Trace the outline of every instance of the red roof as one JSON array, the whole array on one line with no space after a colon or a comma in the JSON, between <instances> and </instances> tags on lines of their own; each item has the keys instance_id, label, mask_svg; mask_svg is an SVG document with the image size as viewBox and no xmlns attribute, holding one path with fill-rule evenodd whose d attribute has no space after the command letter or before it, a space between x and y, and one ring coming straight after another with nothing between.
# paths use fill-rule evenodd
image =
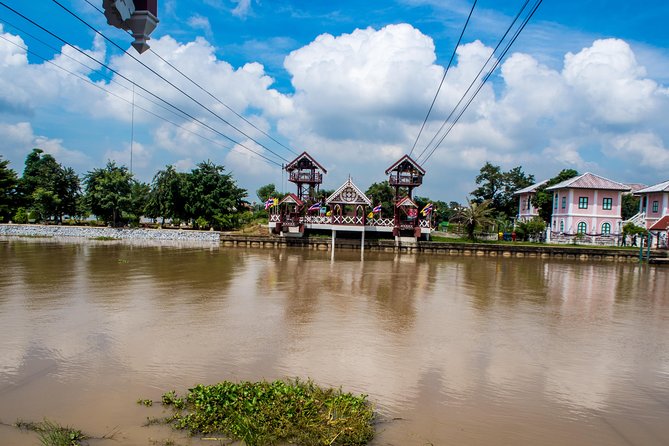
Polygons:
<instances>
[{"instance_id":1,"label":"red roof","mask_svg":"<svg viewBox=\"0 0 669 446\"><path fill-rule=\"evenodd\" d=\"M279 204L288 203L293 203L299 205L297 206L301 206L303 205L303 201L299 199L299 197L293 193L289 193L286 197L283 198Z\"/></svg>"},{"instance_id":2,"label":"red roof","mask_svg":"<svg viewBox=\"0 0 669 446\"><path fill-rule=\"evenodd\" d=\"M325 173L327 174L326 169L321 165L311 156L305 151L285 166L285 170L289 172L297 168L296 164L302 159L306 158Z\"/></svg>"},{"instance_id":3,"label":"red roof","mask_svg":"<svg viewBox=\"0 0 669 446\"><path fill-rule=\"evenodd\" d=\"M665 230L669 229L669 216L664 216L661 218L648 229L651 230Z\"/></svg>"},{"instance_id":4,"label":"red roof","mask_svg":"<svg viewBox=\"0 0 669 446\"><path fill-rule=\"evenodd\" d=\"M387 175L392 171L398 167L402 162L407 161L423 175L425 175L426 171L415 161L408 155L404 155L404 156L387 169L386 168L385 174Z\"/></svg>"}]
</instances>

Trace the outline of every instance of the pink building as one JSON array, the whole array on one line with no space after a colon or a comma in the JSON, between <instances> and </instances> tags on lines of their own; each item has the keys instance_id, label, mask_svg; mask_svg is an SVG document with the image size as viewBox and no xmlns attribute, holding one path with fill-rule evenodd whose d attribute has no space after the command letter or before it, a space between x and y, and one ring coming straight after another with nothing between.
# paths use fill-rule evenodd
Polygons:
<instances>
[{"instance_id":1,"label":"pink building","mask_svg":"<svg viewBox=\"0 0 669 446\"><path fill-rule=\"evenodd\" d=\"M544 181L537 183L515 192L513 194L519 197L519 205L517 217L517 222L527 222L539 216L537 207L536 209L532 203L532 200L536 193L537 188L538 188L547 182L545 179Z\"/></svg>"},{"instance_id":2,"label":"pink building","mask_svg":"<svg viewBox=\"0 0 669 446\"><path fill-rule=\"evenodd\" d=\"M645 223L645 228L649 229L659 222L664 217L669 216L669 181L667 181L636 191L634 194L640 196L640 213L641 221Z\"/></svg>"},{"instance_id":3,"label":"pink building","mask_svg":"<svg viewBox=\"0 0 669 446\"><path fill-rule=\"evenodd\" d=\"M553 208L551 220L551 227L552 239L558 241L562 237L566 239L579 233L590 237L585 242L612 244L616 244L616 238L622 231L621 207L622 203L622 193L631 190L629 186L613 181L591 173L586 173L546 188L553 193Z\"/></svg>"}]
</instances>

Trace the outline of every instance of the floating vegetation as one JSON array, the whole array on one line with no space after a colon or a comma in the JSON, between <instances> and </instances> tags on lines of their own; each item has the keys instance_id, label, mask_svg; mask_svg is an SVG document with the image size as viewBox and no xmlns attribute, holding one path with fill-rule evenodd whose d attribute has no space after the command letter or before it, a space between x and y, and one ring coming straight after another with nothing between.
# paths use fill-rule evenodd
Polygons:
<instances>
[{"instance_id":1,"label":"floating vegetation","mask_svg":"<svg viewBox=\"0 0 669 446\"><path fill-rule=\"evenodd\" d=\"M209 386L199 385L191 389L185 397L181 398L174 391L163 394L162 403L173 408L174 414L166 420L173 428L187 430L194 435L219 434L232 441L242 441L249 446L275 445L283 443L305 445L332 445L347 446L367 444L374 437L374 412L365 395L356 396L350 393L344 393L340 389L322 388L309 381L290 380L269 382L243 382L239 383L225 382Z\"/></svg>"},{"instance_id":2,"label":"floating vegetation","mask_svg":"<svg viewBox=\"0 0 669 446\"><path fill-rule=\"evenodd\" d=\"M15 426L20 429L32 431L36 432L39 437L41 446L76 446L81 445L81 442L89 438L79 430L74 429L70 427L64 427L46 419L41 422L28 422L20 420L16 422Z\"/></svg>"}]
</instances>

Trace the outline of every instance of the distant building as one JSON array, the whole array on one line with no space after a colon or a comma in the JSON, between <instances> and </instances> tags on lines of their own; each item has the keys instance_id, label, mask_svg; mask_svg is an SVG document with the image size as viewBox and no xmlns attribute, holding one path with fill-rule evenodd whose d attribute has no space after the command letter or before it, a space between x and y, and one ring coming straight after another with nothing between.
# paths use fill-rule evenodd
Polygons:
<instances>
[{"instance_id":1,"label":"distant building","mask_svg":"<svg viewBox=\"0 0 669 446\"><path fill-rule=\"evenodd\" d=\"M538 183L537 183L515 192L514 193L519 199L519 204L517 218L517 223L527 222L539 216L538 209L534 207L532 201L539 187L547 183L548 179Z\"/></svg>"},{"instance_id":2,"label":"distant building","mask_svg":"<svg viewBox=\"0 0 669 446\"><path fill-rule=\"evenodd\" d=\"M622 230L622 219L621 214L623 193L630 190L629 186L588 172L547 188L546 190L553 193L553 207L551 221L551 240L561 242L568 242L578 235L584 239L584 243L614 245Z\"/></svg>"},{"instance_id":3,"label":"distant building","mask_svg":"<svg viewBox=\"0 0 669 446\"><path fill-rule=\"evenodd\" d=\"M658 246L667 247L667 233L669 229L669 180L665 182L641 189L634 193L640 197L640 203L639 214L637 214L636 223L643 226L655 235L658 239Z\"/></svg>"}]
</instances>

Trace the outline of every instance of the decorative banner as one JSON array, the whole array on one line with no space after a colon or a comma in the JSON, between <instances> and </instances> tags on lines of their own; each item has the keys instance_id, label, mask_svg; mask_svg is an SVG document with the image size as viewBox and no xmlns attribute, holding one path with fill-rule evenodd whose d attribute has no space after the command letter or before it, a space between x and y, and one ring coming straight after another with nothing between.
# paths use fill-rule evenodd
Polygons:
<instances>
[{"instance_id":1,"label":"decorative banner","mask_svg":"<svg viewBox=\"0 0 669 446\"><path fill-rule=\"evenodd\" d=\"M320 203L313 203L308 209L308 211L313 211L320 210L321 206Z\"/></svg>"},{"instance_id":2,"label":"decorative banner","mask_svg":"<svg viewBox=\"0 0 669 446\"><path fill-rule=\"evenodd\" d=\"M382 206L381 205L377 205L377 206L373 208L372 213L380 213L382 209Z\"/></svg>"}]
</instances>

